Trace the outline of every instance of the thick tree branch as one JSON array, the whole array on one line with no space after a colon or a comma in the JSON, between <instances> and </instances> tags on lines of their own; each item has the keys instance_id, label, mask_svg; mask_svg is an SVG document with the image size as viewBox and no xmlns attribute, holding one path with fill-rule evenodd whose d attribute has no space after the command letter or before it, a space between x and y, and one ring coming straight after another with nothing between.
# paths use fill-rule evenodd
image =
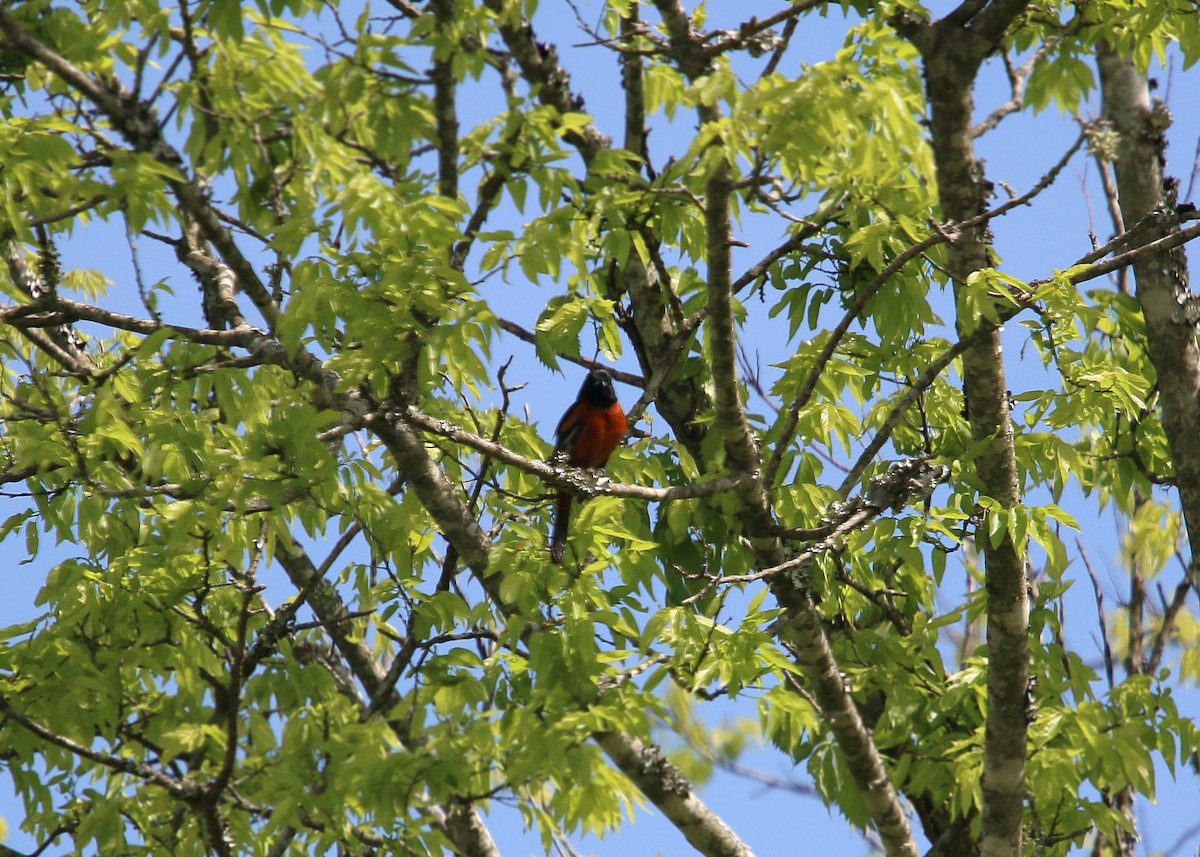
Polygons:
<instances>
[{"instance_id":1,"label":"thick tree branch","mask_svg":"<svg viewBox=\"0 0 1200 857\"><path fill-rule=\"evenodd\" d=\"M1024 545L1015 544L1011 533L1003 532L998 540L984 540L985 586L987 595L988 691L984 756L981 853L986 857L1019 857L1022 851L1027 721L1025 712L1029 658L1027 586L1025 578ZM971 0L934 25L923 25L908 19L897 26L917 47L924 61L926 90L931 110L931 135L942 212L951 221L968 222L985 211L986 186L981 163L976 159L972 141L973 88L978 68L1025 6L1025 0ZM976 472L986 491L1003 509L1017 505L1021 500L1000 335L996 328L964 350L962 357L964 396L973 439L983 449L976 460ZM989 238L984 228L965 229L947 249L947 264L958 294L972 273L990 266ZM975 319L959 317L960 334L978 326ZM944 831L926 831L931 839L938 839Z\"/></svg>"},{"instance_id":2,"label":"thick tree branch","mask_svg":"<svg viewBox=\"0 0 1200 857\"><path fill-rule=\"evenodd\" d=\"M569 76L559 63L557 53L553 46L538 42L529 23L519 18L519 6L505 3L501 0L484 0L484 5L498 17L501 36L529 85L537 91L538 98L546 105L556 108L561 115L583 111L583 99L572 91ZM580 129L573 128L564 133L564 139L578 150L586 163L590 164L599 152L610 147L611 141L600 132L592 122Z\"/></svg>"},{"instance_id":3,"label":"thick tree branch","mask_svg":"<svg viewBox=\"0 0 1200 857\"><path fill-rule=\"evenodd\" d=\"M1200 435L1200 353L1194 324L1181 317L1180 305L1187 300L1187 263L1181 246L1169 247L1173 240L1181 245L1190 229L1180 231L1171 218L1160 218L1148 225L1155 240L1146 245L1133 263L1138 299L1145 317L1148 350L1156 371L1163 412L1163 427L1169 444L1192 557L1200 556L1200 453L1194 439ZM1164 109L1151 104L1148 82L1132 60L1116 53L1106 42L1101 42L1098 55L1105 115L1119 136L1114 166L1123 222L1139 223L1153 212L1174 207L1174 183L1168 185L1163 174L1164 135L1169 118Z\"/></svg>"},{"instance_id":4,"label":"thick tree branch","mask_svg":"<svg viewBox=\"0 0 1200 857\"><path fill-rule=\"evenodd\" d=\"M242 347L252 350L258 350L269 336L266 332L247 326L231 330L196 328L159 322L109 310L69 299L55 297L47 301L0 308L0 322L24 329L89 321L117 330L124 330L148 336L162 332L168 333L168 338L226 347Z\"/></svg>"},{"instance_id":5,"label":"thick tree branch","mask_svg":"<svg viewBox=\"0 0 1200 857\"><path fill-rule=\"evenodd\" d=\"M1200 555L1200 456L1194 443L1200 428L1200 355L1195 322L1181 318L1180 305L1188 299L1188 270L1182 245L1150 254L1146 253L1133 262L1136 292L1145 319L1147 348L1157 376L1163 426L1171 453L1192 558ZM1165 132L1170 120L1164 106L1151 104L1148 82L1133 60L1102 39L1097 50L1104 115L1118 135L1114 164L1119 208L1122 222L1142 222L1154 211L1174 208L1177 185L1163 176ZM1099 834L1093 853L1109 852L1132 857L1137 843L1134 791L1130 784L1103 795L1106 802L1127 819L1130 831L1118 829L1115 839ZM1131 590L1127 612L1130 622L1130 645L1126 665L1131 674L1144 668L1142 623L1146 584L1134 558L1130 566ZM1151 225L1158 242L1179 233L1173 218L1157 218Z\"/></svg>"},{"instance_id":6,"label":"thick tree branch","mask_svg":"<svg viewBox=\"0 0 1200 857\"><path fill-rule=\"evenodd\" d=\"M453 200L458 197L458 174L459 126L456 101L457 83L453 67L453 54L457 47L444 43L435 45L433 70L431 75L434 85L435 134L438 157L438 194ZM442 34L451 32L457 15L456 0L430 0L437 31Z\"/></svg>"},{"instance_id":7,"label":"thick tree branch","mask_svg":"<svg viewBox=\"0 0 1200 857\"><path fill-rule=\"evenodd\" d=\"M645 71L643 57L635 53L621 54L622 82L625 93L625 113L624 148L638 156L645 166L649 167L649 156L646 143L649 130L647 126L644 83ZM631 4L629 14L621 18L621 38L630 41L641 31L640 4Z\"/></svg>"},{"instance_id":8,"label":"thick tree branch","mask_svg":"<svg viewBox=\"0 0 1200 857\"><path fill-rule=\"evenodd\" d=\"M598 732L593 737L608 756L677 828L698 852L709 857L750 857L754 853L733 831L696 796L685 776L669 761L658 747L618 733Z\"/></svg>"},{"instance_id":9,"label":"thick tree branch","mask_svg":"<svg viewBox=\"0 0 1200 857\"><path fill-rule=\"evenodd\" d=\"M1137 264L1158 254L1178 248L1200 236L1200 223L1189 228L1170 230L1167 234L1132 248L1108 259L1071 274L1068 278L1073 284L1079 284ZM1183 320L1179 308L1191 302L1185 296L1183 300L1177 301L1172 316L1177 323Z\"/></svg>"}]
</instances>

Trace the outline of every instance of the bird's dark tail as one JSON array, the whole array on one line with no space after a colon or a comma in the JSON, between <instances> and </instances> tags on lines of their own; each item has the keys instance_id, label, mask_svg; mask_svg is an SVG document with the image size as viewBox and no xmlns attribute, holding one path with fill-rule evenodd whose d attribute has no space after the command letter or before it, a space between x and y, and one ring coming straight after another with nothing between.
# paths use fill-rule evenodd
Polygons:
<instances>
[{"instance_id":1,"label":"bird's dark tail","mask_svg":"<svg viewBox=\"0 0 1200 857\"><path fill-rule=\"evenodd\" d=\"M551 557L555 563L561 564L563 559L566 545L570 514L574 495L560 491L556 499L554 522L551 540Z\"/></svg>"}]
</instances>

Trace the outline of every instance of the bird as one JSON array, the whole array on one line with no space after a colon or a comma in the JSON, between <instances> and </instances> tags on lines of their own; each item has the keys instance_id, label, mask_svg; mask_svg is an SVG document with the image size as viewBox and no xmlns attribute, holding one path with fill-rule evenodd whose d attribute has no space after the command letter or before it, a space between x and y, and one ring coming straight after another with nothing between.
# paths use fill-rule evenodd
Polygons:
<instances>
[{"instance_id":1,"label":"bird","mask_svg":"<svg viewBox=\"0 0 1200 857\"><path fill-rule=\"evenodd\" d=\"M569 466L584 468L603 468L627 431L626 416L614 390L611 373L604 368L592 368L585 378L576 399L562 416L555 429L555 460L564 457ZM555 515L551 543L551 558L560 565L565 551L573 494L559 490L556 496Z\"/></svg>"}]
</instances>

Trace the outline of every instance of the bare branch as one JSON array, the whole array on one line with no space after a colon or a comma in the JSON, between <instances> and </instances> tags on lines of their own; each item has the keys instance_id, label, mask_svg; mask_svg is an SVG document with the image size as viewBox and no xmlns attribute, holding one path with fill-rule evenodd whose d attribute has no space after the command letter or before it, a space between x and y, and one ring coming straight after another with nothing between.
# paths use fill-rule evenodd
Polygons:
<instances>
[{"instance_id":1,"label":"bare branch","mask_svg":"<svg viewBox=\"0 0 1200 857\"><path fill-rule=\"evenodd\" d=\"M1093 587L1101 636L1103 656L1108 687L1112 689L1115 685L1114 670L1114 660L1107 625L1107 621L1104 610L1104 595L1098 578L1093 568L1088 555L1080 539L1076 537L1076 544Z\"/></svg>"},{"instance_id":2,"label":"bare branch","mask_svg":"<svg viewBox=\"0 0 1200 857\"><path fill-rule=\"evenodd\" d=\"M1024 95L1026 82L1033 69L1048 56L1062 39L1051 36L1044 41L1027 61L1017 68L1013 68L1009 55L1005 53L1003 57L1011 88L1011 96L1009 101L997 108L986 118L972 129L972 136L980 137L992 130L1006 117L1021 110L1024 105Z\"/></svg>"}]
</instances>

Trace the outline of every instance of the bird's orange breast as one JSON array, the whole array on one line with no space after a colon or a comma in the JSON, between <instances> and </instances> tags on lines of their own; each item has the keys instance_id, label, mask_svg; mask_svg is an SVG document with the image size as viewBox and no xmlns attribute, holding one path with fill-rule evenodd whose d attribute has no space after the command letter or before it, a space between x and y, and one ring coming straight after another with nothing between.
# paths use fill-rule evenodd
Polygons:
<instances>
[{"instance_id":1,"label":"bird's orange breast","mask_svg":"<svg viewBox=\"0 0 1200 857\"><path fill-rule=\"evenodd\" d=\"M603 467L626 433L627 425L625 414L618 402L606 408L585 407L581 410L576 421L579 428L578 434L573 444L568 460L572 466L594 468Z\"/></svg>"}]
</instances>

